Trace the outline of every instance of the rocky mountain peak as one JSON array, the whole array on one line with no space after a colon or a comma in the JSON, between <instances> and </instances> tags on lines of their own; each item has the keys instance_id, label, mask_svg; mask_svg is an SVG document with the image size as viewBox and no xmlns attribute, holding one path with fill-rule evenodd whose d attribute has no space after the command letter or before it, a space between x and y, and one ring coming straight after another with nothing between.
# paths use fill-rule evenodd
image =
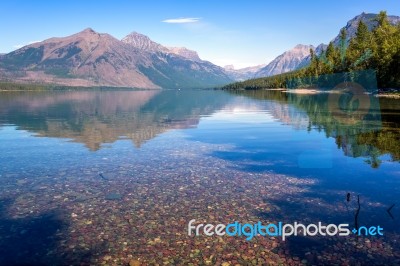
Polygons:
<instances>
[{"instance_id":1,"label":"rocky mountain peak","mask_svg":"<svg viewBox=\"0 0 400 266\"><path fill-rule=\"evenodd\" d=\"M370 31L374 29L377 25L378 23L376 19L377 18L377 14L369 13L364 13L364 12L359 15L356 16L347 22L346 26L344 28L346 31L346 40L347 42L355 36L358 26L359 22L361 21L366 24L368 28ZM388 16L388 21L393 25L399 24L400 22L400 17L398 16ZM333 40L334 45L339 45L340 39L340 34L338 34Z\"/></svg>"},{"instance_id":2,"label":"rocky mountain peak","mask_svg":"<svg viewBox=\"0 0 400 266\"><path fill-rule=\"evenodd\" d=\"M190 50L184 47L169 47L168 46L169 52L174 54L179 55L188 59L195 61L201 61L201 60L198 55L196 51Z\"/></svg>"},{"instance_id":3,"label":"rocky mountain peak","mask_svg":"<svg viewBox=\"0 0 400 266\"><path fill-rule=\"evenodd\" d=\"M87 28L79 32L72 35L70 36L73 37L81 37L86 38L95 37L95 36L97 37L101 35L101 34L97 32L91 28Z\"/></svg>"},{"instance_id":4,"label":"rocky mountain peak","mask_svg":"<svg viewBox=\"0 0 400 266\"><path fill-rule=\"evenodd\" d=\"M121 41L134 47L138 49L153 53L155 52L159 52L167 54L172 54L180 56L193 61L200 62L202 61L198 55L196 51L191 50L184 47L166 47L160 44L153 41L147 36L136 32L132 32L121 40Z\"/></svg>"},{"instance_id":5,"label":"rocky mountain peak","mask_svg":"<svg viewBox=\"0 0 400 266\"><path fill-rule=\"evenodd\" d=\"M151 39L147 36L143 34L133 31L134 32L132 32L123 38L122 41L126 41L130 39L133 40L142 40L151 41Z\"/></svg>"},{"instance_id":6,"label":"rocky mountain peak","mask_svg":"<svg viewBox=\"0 0 400 266\"><path fill-rule=\"evenodd\" d=\"M91 28L89 27L80 32L85 33L98 33Z\"/></svg>"},{"instance_id":7,"label":"rocky mountain peak","mask_svg":"<svg viewBox=\"0 0 400 266\"><path fill-rule=\"evenodd\" d=\"M237 81L242 81L248 79L254 78L256 73L261 69L266 66L264 63L263 65L259 65L253 66L237 69L235 69L234 65L228 65L224 66L224 69L227 74L233 79Z\"/></svg>"},{"instance_id":8,"label":"rocky mountain peak","mask_svg":"<svg viewBox=\"0 0 400 266\"><path fill-rule=\"evenodd\" d=\"M261 77L270 76L287 72L297 69L310 54L310 49L315 50L315 46L299 44L293 48L285 52L277 57L266 66L258 71L255 75L257 77Z\"/></svg>"},{"instance_id":9,"label":"rocky mountain peak","mask_svg":"<svg viewBox=\"0 0 400 266\"><path fill-rule=\"evenodd\" d=\"M157 43L153 41L147 36L136 32L132 32L122 39L121 41L130 45L138 49L150 52L162 52L167 53L168 49L160 44Z\"/></svg>"},{"instance_id":10,"label":"rocky mountain peak","mask_svg":"<svg viewBox=\"0 0 400 266\"><path fill-rule=\"evenodd\" d=\"M235 69L234 65L227 65L223 67L225 68L223 69L230 70L235 70Z\"/></svg>"},{"instance_id":11,"label":"rocky mountain peak","mask_svg":"<svg viewBox=\"0 0 400 266\"><path fill-rule=\"evenodd\" d=\"M311 45L298 44L291 50L301 50L313 48L315 47L312 45Z\"/></svg>"}]
</instances>

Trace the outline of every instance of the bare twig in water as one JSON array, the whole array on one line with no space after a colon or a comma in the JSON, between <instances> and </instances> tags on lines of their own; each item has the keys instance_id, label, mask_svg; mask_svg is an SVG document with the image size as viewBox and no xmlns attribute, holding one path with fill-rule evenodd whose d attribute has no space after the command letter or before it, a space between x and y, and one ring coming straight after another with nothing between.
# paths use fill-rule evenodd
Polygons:
<instances>
[{"instance_id":1,"label":"bare twig in water","mask_svg":"<svg viewBox=\"0 0 400 266\"><path fill-rule=\"evenodd\" d=\"M349 208L348 204L349 206L350 197L350 193L347 193L346 196L346 202L344 204L348 213L349 215L350 213L350 217L351 216Z\"/></svg>"},{"instance_id":2,"label":"bare twig in water","mask_svg":"<svg viewBox=\"0 0 400 266\"><path fill-rule=\"evenodd\" d=\"M107 180L109 179L107 178L102 174L104 173L99 173L99 175L102 179Z\"/></svg>"},{"instance_id":3,"label":"bare twig in water","mask_svg":"<svg viewBox=\"0 0 400 266\"><path fill-rule=\"evenodd\" d=\"M392 204L387 210L388 213L391 218L394 219L393 215L391 213L392 208L396 205L394 204Z\"/></svg>"},{"instance_id":4,"label":"bare twig in water","mask_svg":"<svg viewBox=\"0 0 400 266\"><path fill-rule=\"evenodd\" d=\"M360 210L360 198L358 194L357 199L358 207L355 214L355 227L358 232L359 227L358 224L358 217Z\"/></svg>"}]
</instances>

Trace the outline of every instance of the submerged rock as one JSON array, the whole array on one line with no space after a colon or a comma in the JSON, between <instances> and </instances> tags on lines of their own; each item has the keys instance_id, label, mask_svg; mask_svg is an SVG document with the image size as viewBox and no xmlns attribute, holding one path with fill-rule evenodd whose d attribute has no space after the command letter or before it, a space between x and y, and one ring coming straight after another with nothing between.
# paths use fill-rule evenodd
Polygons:
<instances>
[{"instance_id":1,"label":"submerged rock","mask_svg":"<svg viewBox=\"0 0 400 266\"><path fill-rule=\"evenodd\" d=\"M118 193L110 193L106 195L105 198L107 200L120 200L122 199L122 195Z\"/></svg>"},{"instance_id":2,"label":"submerged rock","mask_svg":"<svg viewBox=\"0 0 400 266\"><path fill-rule=\"evenodd\" d=\"M141 265L140 261L133 259L129 261L129 266L140 266Z\"/></svg>"}]
</instances>

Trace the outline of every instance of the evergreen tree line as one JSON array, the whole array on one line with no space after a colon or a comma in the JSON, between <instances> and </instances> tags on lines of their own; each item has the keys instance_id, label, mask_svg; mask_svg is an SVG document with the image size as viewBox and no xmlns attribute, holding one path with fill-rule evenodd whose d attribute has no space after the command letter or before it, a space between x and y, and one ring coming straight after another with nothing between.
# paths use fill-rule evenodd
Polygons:
<instances>
[{"instance_id":1,"label":"evergreen tree line","mask_svg":"<svg viewBox=\"0 0 400 266\"><path fill-rule=\"evenodd\" d=\"M318 55L310 48L310 63L307 67L294 71L269 77L254 79L227 85L223 89L250 89L273 88L292 88L294 83L298 87L314 87L319 85L317 81L322 77L327 78L330 74L341 73L358 73L365 70L374 70L376 74L377 84L379 88L400 88L400 24L392 26L388 20L386 12L382 10L377 17L377 25L371 32L365 23L360 20L355 36L350 41L346 41L347 33L344 27L340 33L340 44L335 46L332 42Z\"/></svg>"}]
</instances>

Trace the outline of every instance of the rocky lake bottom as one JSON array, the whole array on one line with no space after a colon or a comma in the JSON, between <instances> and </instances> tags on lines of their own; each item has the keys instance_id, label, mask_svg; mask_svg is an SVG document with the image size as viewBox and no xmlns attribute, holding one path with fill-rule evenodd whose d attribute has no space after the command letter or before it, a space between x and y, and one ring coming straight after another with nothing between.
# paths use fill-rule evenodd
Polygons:
<instances>
[{"instance_id":1,"label":"rocky lake bottom","mask_svg":"<svg viewBox=\"0 0 400 266\"><path fill-rule=\"evenodd\" d=\"M400 215L398 211L399 179L400 168L397 161L388 158L388 154L378 155L382 163L377 169L365 162L366 153L359 157L345 156L332 138L328 138L316 129L302 137L297 149L294 145L303 131L302 122L305 114L300 111L294 112L301 115L297 128L286 119L294 117L292 107L279 102L277 111L287 110L278 117L268 118L277 113L268 104L262 112L258 107L266 102L229 95L228 107L208 110L206 115L185 120L169 114L157 120L157 128L169 122L171 129L163 129L152 138L135 145L128 134L119 134L118 140L108 141L112 132L103 129L107 126L114 130L119 123L107 113L101 120L103 124L94 124L89 128L101 132L98 149L91 150L93 140L80 141L83 135L82 126L74 130L75 134L57 134L50 127L54 121L63 124L57 133L75 128L61 119L48 119L45 126L32 130L36 126L6 120L0 130L0 265L9 265L260 265L347 265L400 264L399 230L396 225ZM353 228L357 206L356 195L360 195L361 206L358 219L362 225L381 225L385 231L384 236L290 236L284 242L280 237L256 236L248 242L244 236L188 236L188 222L194 218L197 223L226 224L234 222L255 223L301 222L306 223L347 223ZM326 165L321 159L326 153L313 155L320 167L301 166L296 155L295 164L290 151L305 150L304 145L321 150L328 149L332 162ZM236 111L229 106L239 104L242 109ZM394 203L392 217L386 211ZM28 121L40 120L36 113ZM347 201L347 192L352 196Z\"/></svg>"}]
</instances>

